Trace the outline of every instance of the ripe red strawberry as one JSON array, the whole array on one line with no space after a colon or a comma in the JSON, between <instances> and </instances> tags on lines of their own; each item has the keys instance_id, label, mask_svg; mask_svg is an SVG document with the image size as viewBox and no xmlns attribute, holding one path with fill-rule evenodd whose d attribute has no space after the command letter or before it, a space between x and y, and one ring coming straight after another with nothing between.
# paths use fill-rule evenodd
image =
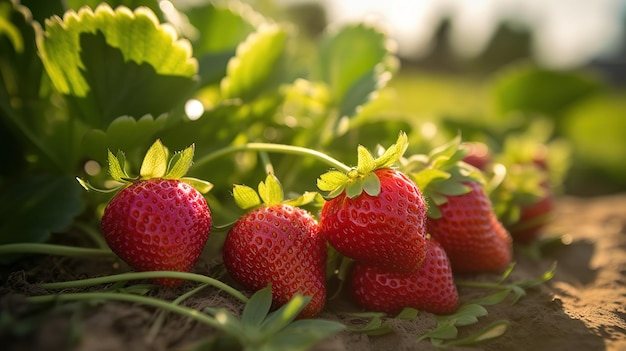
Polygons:
<instances>
[{"instance_id":1,"label":"ripe red strawberry","mask_svg":"<svg viewBox=\"0 0 626 351\"><path fill-rule=\"evenodd\" d=\"M428 249L426 258L418 270L409 274L389 273L381 269L370 267L362 263L356 263L353 268L351 280L352 288L352 293L357 303L368 310L379 311L397 315L405 306L436 314L446 314L453 313L459 305L459 296L453 280L452 271L446 253L437 241L431 238L428 242Z\"/></svg>"},{"instance_id":2,"label":"ripe red strawberry","mask_svg":"<svg viewBox=\"0 0 626 351\"><path fill-rule=\"evenodd\" d=\"M111 250L136 271L153 271L162 270L186 272L191 270L197 261L208 238L211 225L211 214L204 196L190 185L180 180L166 179L152 179L138 181L120 191L108 204L102 217L101 226L104 237ZM159 278L155 282L170 287L178 285L183 282L177 279Z\"/></svg>"},{"instance_id":3,"label":"ripe red strawberry","mask_svg":"<svg viewBox=\"0 0 626 351\"><path fill-rule=\"evenodd\" d=\"M562 149L549 147L545 144L532 139L517 137L508 140L498 160L506 167L505 176L497 183L490 195L493 203L497 204L496 213L500 220L510 232L515 242L523 244L530 244L538 238L549 223L554 209L553 196L554 190L551 186L560 172L552 172L550 165L563 166L563 160L567 158L566 150ZM551 153L549 158L549 150L557 154Z\"/></svg>"},{"instance_id":4,"label":"ripe red strawberry","mask_svg":"<svg viewBox=\"0 0 626 351\"><path fill-rule=\"evenodd\" d=\"M286 203L282 203L282 190L273 193L279 196L269 195L265 196L261 190L279 186L271 174L259 189L265 205L244 214L230 229L223 247L223 259L225 267L233 279L247 289L256 291L272 284L273 303L275 307L282 306L298 293L312 298L300 314L299 318L308 318L316 315L323 309L326 299L326 283L325 278L327 251L326 243L320 234L319 225L309 212ZM236 199L241 191L254 192L251 188L238 186L234 190ZM245 208L259 206L256 202L243 206L239 200L239 205Z\"/></svg>"},{"instance_id":5,"label":"ripe red strawberry","mask_svg":"<svg viewBox=\"0 0 626 351\"><path fill-rule=\"evenodd\" d=\"M468 154L463 158L463 161L483 171L487 169L487 167L491 161L492 156L488 146L484 143L480 142L465 142L460 145L465 148Z\"/></svg>"},{"instance_id":6,"label":"ripe red strawberry","mask_svg":"<svg viewBox=\"0 0 626 351\"><path fill-rule=\"evenodd\" d=\"M438 218L428 218L427 223L429 233L443 246L450 260L453 270L458 273L469 273L498 272L504 269L512 262L512 240L509 234L496 217L487 194L479 183L469 181L462 183L471 189L468 193L453 196L447 195L447 201L439 206L442 216Z\"/></svg>"},{"instance_id":7,"label":"ripe red strawberry","mask_svg":"<svg viewBox=\"0 0 626 351\"><path fill-rule=\"evenodd\" d=\"M551 194L548 193L536 202L530 205L520 207L520 216L518 222L509 228L509 229L514 241L527 245L539 237L542 231L550 222L553 209L553 200Z\"/></svg>"},{"instance_id":8,"label":"ripe red strawberry","mask_svg":"<svg viewBox=\"0 0 626 351\"><path fill-rule=\"evenodd\" d=\"M364 193L352 198L343 193L325 203L321 213L320 225L325 239L340 253L350 258L384 270L399 273L407 273L414 272L425 258L426 252L426 205L421 193L413 181L399 171L387 168L381 168L373 172L380 182L380 193L375 196Z\"/></svg>"},{"instance_id":9,"label":"ripe red strawberry","mask_svg":"<svg viewBox=\"0 0 626 351\"><path fill-rule=\"evenodd\" d=\"M105 240L111 249L135 271L190 271L197 261L208 238L212 220L210 210L201 192L208 192L213 185L199 179L183 177L192 163L194 150L193 145L180 152L169 163L167 150L158 139L147 152L142 163L139 177L131 177L125 172L123 153L116 157L109 150L108 157L110 174L113 179L123 184L123 189L116 194L106 207L101 222L101 227ZM154 281L165 286L173 287L183 283L181 279L159 278ZM78 180L87 190L97 190L84 180Z\"/></svg>"}]
</instances>

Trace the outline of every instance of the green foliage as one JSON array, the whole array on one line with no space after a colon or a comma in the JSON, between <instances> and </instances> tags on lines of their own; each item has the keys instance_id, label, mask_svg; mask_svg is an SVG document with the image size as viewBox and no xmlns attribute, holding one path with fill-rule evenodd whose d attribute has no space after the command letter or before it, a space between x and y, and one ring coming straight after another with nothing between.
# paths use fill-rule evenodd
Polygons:
<instances>
[{"instance_id":1,"label":"green foliage","mask_svg":"<svg viewBox=\"0 0 626 351\"><path fill-rule=\"evenodd\" d=\"M94 221L105 198L82 193L74 178L89 189L88 179L105 185L106 171L86 172L86 160L109 165L108 172L118 182L150 177L180 178L206 193L212 185L196 178L208 179L216 186L207 197L217 223L229 223L245 209L282 202L295 206L319 206L325 200L313 189L316 185L331 198L345 191L350 196L379 194L380 182L371 172L378 168L401 166L426 192L432 205L443 204L446 195L458 195L468 190L459 181L481 176L462 162L461 139L481 139L499 151L531 149L522 137L540 134L540 142L569 155L559 136L573 139L577 174L607 175L623 184L624 165L623 96L604 96L599 81L580 73L551 71L527 65L505 70L488 83L424 74L403 74L391 80L399 66L385 32L361 23L328 28L318 40L302 37L290 23L277 23L240 1L173 2L174 8L154 0L84 0L16 1L0 0L0 147L7 151L0 170L0 244L6 244L0 263L10 262L23 252L74 255L93 254L93 250L51 250L49 246L25 248L14 243L42 243L53 233L67 233L79 216ZM308 348L345 327L324 320L294 320L308 298L299 296L277 311L270 312L271 292L262 289L247 302L241 319L222 309L209 309L205 314L179 305L183 297L171 303L143 296L144 287L122 287L106 294L49 296L36 301L66 301L120 299L180 313L224 331L227 337L213 336L198 347L241 346L263 350ZM424 336L437 346L471 345L503 334L509 326L506 321L495 321L467 338L458 339L457 327L474 323L487 312L483 306L521 298L527 289L551 278L553 270L536 280L480 286L496 292L464 305L456 314L438 319L438 327ZM501 187L495 205L532 192L539 181L526 172L515 173L504 166L504 172L493 174L487 181L525 179L524 187ZM415 319L418 311L408 309L398 316L363 315L356 318L371 318L365 326L349 327L349 331L373 335L392 332L390 318ZM191 120L184 104L194 98L204 109L197 120ZM339 265L338 277L342 287L351 262L331 253ZM565 163L550 180L558 184L565 176ZM257 191L241 184L253 184L264 178ZM402 159L410 139L412 156ZM245 301L240 292L218 285ZM334 276L337 264L330 264L328 277ZM537 124L536 112L550 123ZM437 216L437 206L429 206L430 216ZM355 160L355 168L337 160ZM181 152L170 155L164 145ZM376 145L396 142L385 150ZM0 326L8 326L4 314ZM97 250L104 257L112 253Z\"/></svg>"},{"instance_id":2,"label":"green foliage","mask_svg":"<svg viewBox=\"0 0 626 351\"><path fill-rule=\"evenodd\" d=\"M351 117L358 113L357 109L371 99L371 95L385 85L395 67L394 59L389 50L386 36L376 29L362 24L358 24L335 31L328 31L320 46L320 77L329 86L330 96L333 103L338 109L340 117L346 116Z\"/></svg>"},{"instance_id":3,"label":"green foliage","mask_svg":"<svg viewBox=\"0 0 626 351\"><path fill-rule=\"evenodd\" d=\"M32 242L46 242L52 233L65 230L73 224L74 217L83 212L83 206L81 189L72 177L64 177L48 175L35 176L33 175L14 183L7 189L0 193L0 213L3 219L0 225L0 244ZM15 259L14 255L0 256L0 263L6 263Z\"/></svg>"},{"instance_id":4,"label":"green foliage","mask_svg":"<svg viewBox=\"0 0 626 351\"><path fill-rule=\"evenodd\" d=\"M497 108L501 115L512 112L542 113L555 116L559 116L578 102L592 94L598 92L600 85L598 81L590 77L575 73L554 71L545 69L538 69L537 67L520 65L503 72L496 80L493 87L494 100Z\"/></svg>"},{"instance_id":5,"label":"green foliage","mask_svg":"<svg viewBox=\"0 0 626 351\"><path fill-rule=\"evenodd\" d=\"M270 312L272 301L271 287L267 287L256 292L245 306L240 320L224 309L209 308L204 311L214 316L224 331L236 339L245 350L307 350L323 339L342 331L345 327L342 323L320 319L304 319L294 320L310 300L310 298L297 295L284 305L275 311Z\"/></svg>"},{"instance_id":6,"label":"green foliage","mask_svg":"<svg viewBox=\"0 0 626 351\"><path fill-rule=\"evenodd\" d=\"M408 146L408 140L407 136L404 132L400 132L396 142L386 149L381 148L379 156L375 158L373 154L363 146L359 145L357 149L357 166L345 173L334 170L329 171L323 174L318 178L317 185L321 191L329 192L327 198L332 198L338 196L345 190L346 194L349 198L354 198L360 196L364 190L369 196L377 196L380 192L381 187L380 180L373 172L378 169L390 167L399 161Z\"/></svg>"},{"instance_id":7,"label":"green foliage","mask_svg":"<svg viewBox=\"0 0 626 351\"><path fill-rule=\"evenodd\" d=\"M460 147L461 139L459 134L454 139L431 150L428 155L416 154L401 160L402 165L401 170L410 176L423 193L427 200L431 204L428 208L428 215L432 218L437 218L441 217L441 212L439 206L447 202L447 196L457 196L469 192L471 189L463 184L465 182L484 182L484 176L479 170L463 162L463 158L467 155L466 151Z\"/></svg>"}]
</instances>

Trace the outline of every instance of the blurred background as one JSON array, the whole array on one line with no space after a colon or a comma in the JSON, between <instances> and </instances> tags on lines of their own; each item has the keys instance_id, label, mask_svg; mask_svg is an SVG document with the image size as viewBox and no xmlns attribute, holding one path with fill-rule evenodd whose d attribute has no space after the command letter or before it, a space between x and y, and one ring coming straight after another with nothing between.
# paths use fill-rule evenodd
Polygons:
<instances>
[{"instance_id":1,"label":"blurred background","mask_svg":"<svg viewBox=\"0 0 626 351\"><path fill-rule=\"evenodd\" d=\"M466 138L501 144L505 135L515 131L536 135L540 143L563 138L571 144L568 160L569 173L564 185L568 193L579 195L596 195L626 190L626 0L387 0L383 1L371 0L248 0L251 5L278 18L282 15L314 40L329 26L363 21L375 24L387 32L400 60L399 69L379 99L389 102L371 110L379 117L409 119L421 127L423 133L435 133L444 126L452 130L461 130Z\"/></svg>"}]
</instances>

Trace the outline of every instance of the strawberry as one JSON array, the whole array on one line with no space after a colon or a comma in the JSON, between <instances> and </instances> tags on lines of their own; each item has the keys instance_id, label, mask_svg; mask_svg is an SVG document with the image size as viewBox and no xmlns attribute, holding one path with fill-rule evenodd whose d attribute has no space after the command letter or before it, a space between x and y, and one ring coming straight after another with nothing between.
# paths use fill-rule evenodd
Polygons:
<instances>
[{"instance_id":1,"label":"strawberry","mask_svg":"<svg viewBox=\"0 0 626 351\"><path fill-rule=\"evenodd\" d=\"M307 318L315 316L323 309L326 298L325 268L327 253L326 243L320 234L319 225L310 213L293 205L294 202L282 202L282 191L275 177L271 174L258 187L265 204L259 208L260 201L253 189L243 186L235 186L234 193L237 203L244 209L256 207L239 218L229 231L223 247L223 262L231 277L246 289L257 291L271 283L274 307L282 306L297 294L311 297L310 301L300 313L299 318Z\"/></svg>"},{"instance_id":2,"label":"strawberry","mask_svg":"<svg viewBox=\"0 0 626 351\"><path fill-rule=\"evenodd\" d=\"M512 261L512 241L509 234L498 220L492 208L490 200L482 186L475 182L465 182L464 185L471 189L469 193L453 196L447 196L447 202L439 206L443 216L439 218L429 218L427 224L429 233L443 246L447 253L454 271L460 273L498 272L504 270Z\"/></svg>"},{"instance_id":3,"label":"strawberry","mask_svg":"<svg viewBox=\"0 0 626 351\"><path fill-rule=\"evenodd\" d=\"M380 269L368 266L362 263L356 263L353 268L351 279L352 293L357 304L369 310L384 312L397 315L404 307L410 307L436 314L446 314L453 313L459 305L459 296L453 279L451 267L446 253L438 242L432 238L427 241L428 245L427 256L418 270L412 273L406 274L390 273Z\"/></svg>"},{"instance_id":4,"label":"strawberry","mask_svg":"<svg viewBox=\"0 0 626 351\"><path fill-rule=\"evenodd\" d=\"M320 190L330 192L328 201L324 204L320 217L320 227L325 238L340 254L355 260L388 271L398 273L411 273L418 269L426 255L426 205L420 189L405 174L388 167L399 158L406 148L406 134L401 134L397 142L376 160L364 147L359 146L359 157L358 166L346 174L336 171L331 171L321 176L317 183Z\"/></svg>"},{"instance_id":5,"label":"strawberry","mask_svg":"<svg viewBox=\"0 0 626 351\"><path fill-rule=\"evenodd\" d=\"M551 188L559 177L559 172L553 171L553 166L562 166L567 156L567 150L560 144L546 144L527 137L509 137L498 160L506 169L505 175L495 185L490 195L493 203L497 204L496 213L500 220L510 232L515 242L527 245L536 240L550 222L554 208L553 196L555 189Z\"/></svg>"},{"instance_id":6,"label":"strawberry","mask_svg":"<svg viewBox=\"0 0 626 351\"><path fill-rule=\"evenodd\" d=\"M461 138L458 137L448 143L432 150L429 155L415 155L403 161L403 169L413 178L425 195L429 203L427 225L429 234L441 244L447 254L454 272L465 273L497 272L506 268L512 261L512 241L509 234L498 220L492 207L490 199L482 186L483 174L474 167L462 161L466 155L466 150L460 147Z\"/></svg>"},{"instance_id":7,"label":"strawberry","mask_svg":"<svg viewBox=\"0 0 626 351\"><path fill-rule=\"evenodd\" d=\"M548 188L545 193L538 201L528 205L520 206L519 220L508 228L514 240L522 244L529 244L539 237L541 233L550 222L554 206L552 196Z\"/></svg>"},{"instance_id":8,"label":"strawberry","mask_svg":"<svg viewBox=\"0 0 626 351\"><path fill-rule=\"evenodd\" d=\"M492 156L488 146L484 143L480 142L465 142L460 145L467 150L467 155L464 156L463 161L481 170L486 170L491 161Z\"/></svg>"},{"instance_id":9,"label":"strawberry","mask_svg":"<svg viewBox=\"0 0 626 351\"><path fill-rule=\"evenodd\" d=\"M104 237L111 250L135 270L142 271L168 270L186 272L192 269L199 257L208 238L211 225L211 214L206 201L202 194L188 184L179 180L165 179L151 179L136 182L120 191L108 204L102 217L101 226ZM158 278L156 282L166 286L175 286L182 282L176 279Z\"/></svg>"},{"instance_id":10,"label":"strawberry","mask_svg":"<svg viewBox=\"0 0 626 351\"><path fill-rule=\"evenodd\" d=\"M167 151L158 140L148 151L142 164L140 177L131 180L122 167L122 162L109 151L109 165L110 173L115 180L124 183L124 188L116 194L106 206L101 222L101 227L104 238L111 250L136 271L190 271L196 263L208 238L212 221L211 213L206 200L192 184L204 191L210 190L210 184L196 179L182 177L189 167L193 156L193 145L177 155L176 161L172 163L172 168L167 169ZM173 287L180 285L183 281L179 279L167 278L156 278L155 282L164 286ZM85 181L81 183L91 189Z\"/></svg>"}]
</instances>

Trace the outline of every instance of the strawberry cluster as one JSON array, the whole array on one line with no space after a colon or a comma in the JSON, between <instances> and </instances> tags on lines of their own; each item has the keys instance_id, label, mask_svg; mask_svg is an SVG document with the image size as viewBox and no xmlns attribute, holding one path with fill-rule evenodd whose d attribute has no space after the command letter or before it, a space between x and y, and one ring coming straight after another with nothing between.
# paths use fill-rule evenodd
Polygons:
<instances>
[{"instance_id":1,"label":"strawberry cluster","mask_svg":"<svg viewBox=\"0 0 626 351\"><path fill-rule=\"evenodd\" d=\"M271 172L258 186L258 191L244 185L234 185L233 190L234 200L245 212L229 229L222 250L223 263L231 278L244 289L255 291L271 286L274 307L282 306L298 294L312 298L299 317L314 317L323 310L327 297L327 280L339 271L329 266L329 246L349 264L341 266L354 301L365 309L395 314L408 307L438 314L452 313L459 307L459 298L454 279L455 274L498 273L511 265L513 238L498 217L485 187L487 170L493 163L488 152L474 153L467 143L462 145L459 137L425 155L403 156L408 146L407 135L400 133L397 142L375 156L362 146L357 147L357 167L328 171L318 177L317 188L327 194L323 199L319 193L306 193L297 199L285 200L282 186ZM110 172L124 187L109 203L101 220L104 237L113 251L137 271L162 270L191 271L208 238L211 227L211 213L203 196L196 188L208 191L210 184L183 176L191 164L193 146L176 155L167 165L167 150L157 141L147 153L139 177L130 178L123 169L123 161L109 153ZM315 201L322 207L318 217L300 207ZM156 280L162 285L173 286L180 284L179 280L169 278ZM518 241L532 240L533 236L515 231ZM533 216L533 209L521 209L518 218Z\"/></svg>"}]
</instances>

